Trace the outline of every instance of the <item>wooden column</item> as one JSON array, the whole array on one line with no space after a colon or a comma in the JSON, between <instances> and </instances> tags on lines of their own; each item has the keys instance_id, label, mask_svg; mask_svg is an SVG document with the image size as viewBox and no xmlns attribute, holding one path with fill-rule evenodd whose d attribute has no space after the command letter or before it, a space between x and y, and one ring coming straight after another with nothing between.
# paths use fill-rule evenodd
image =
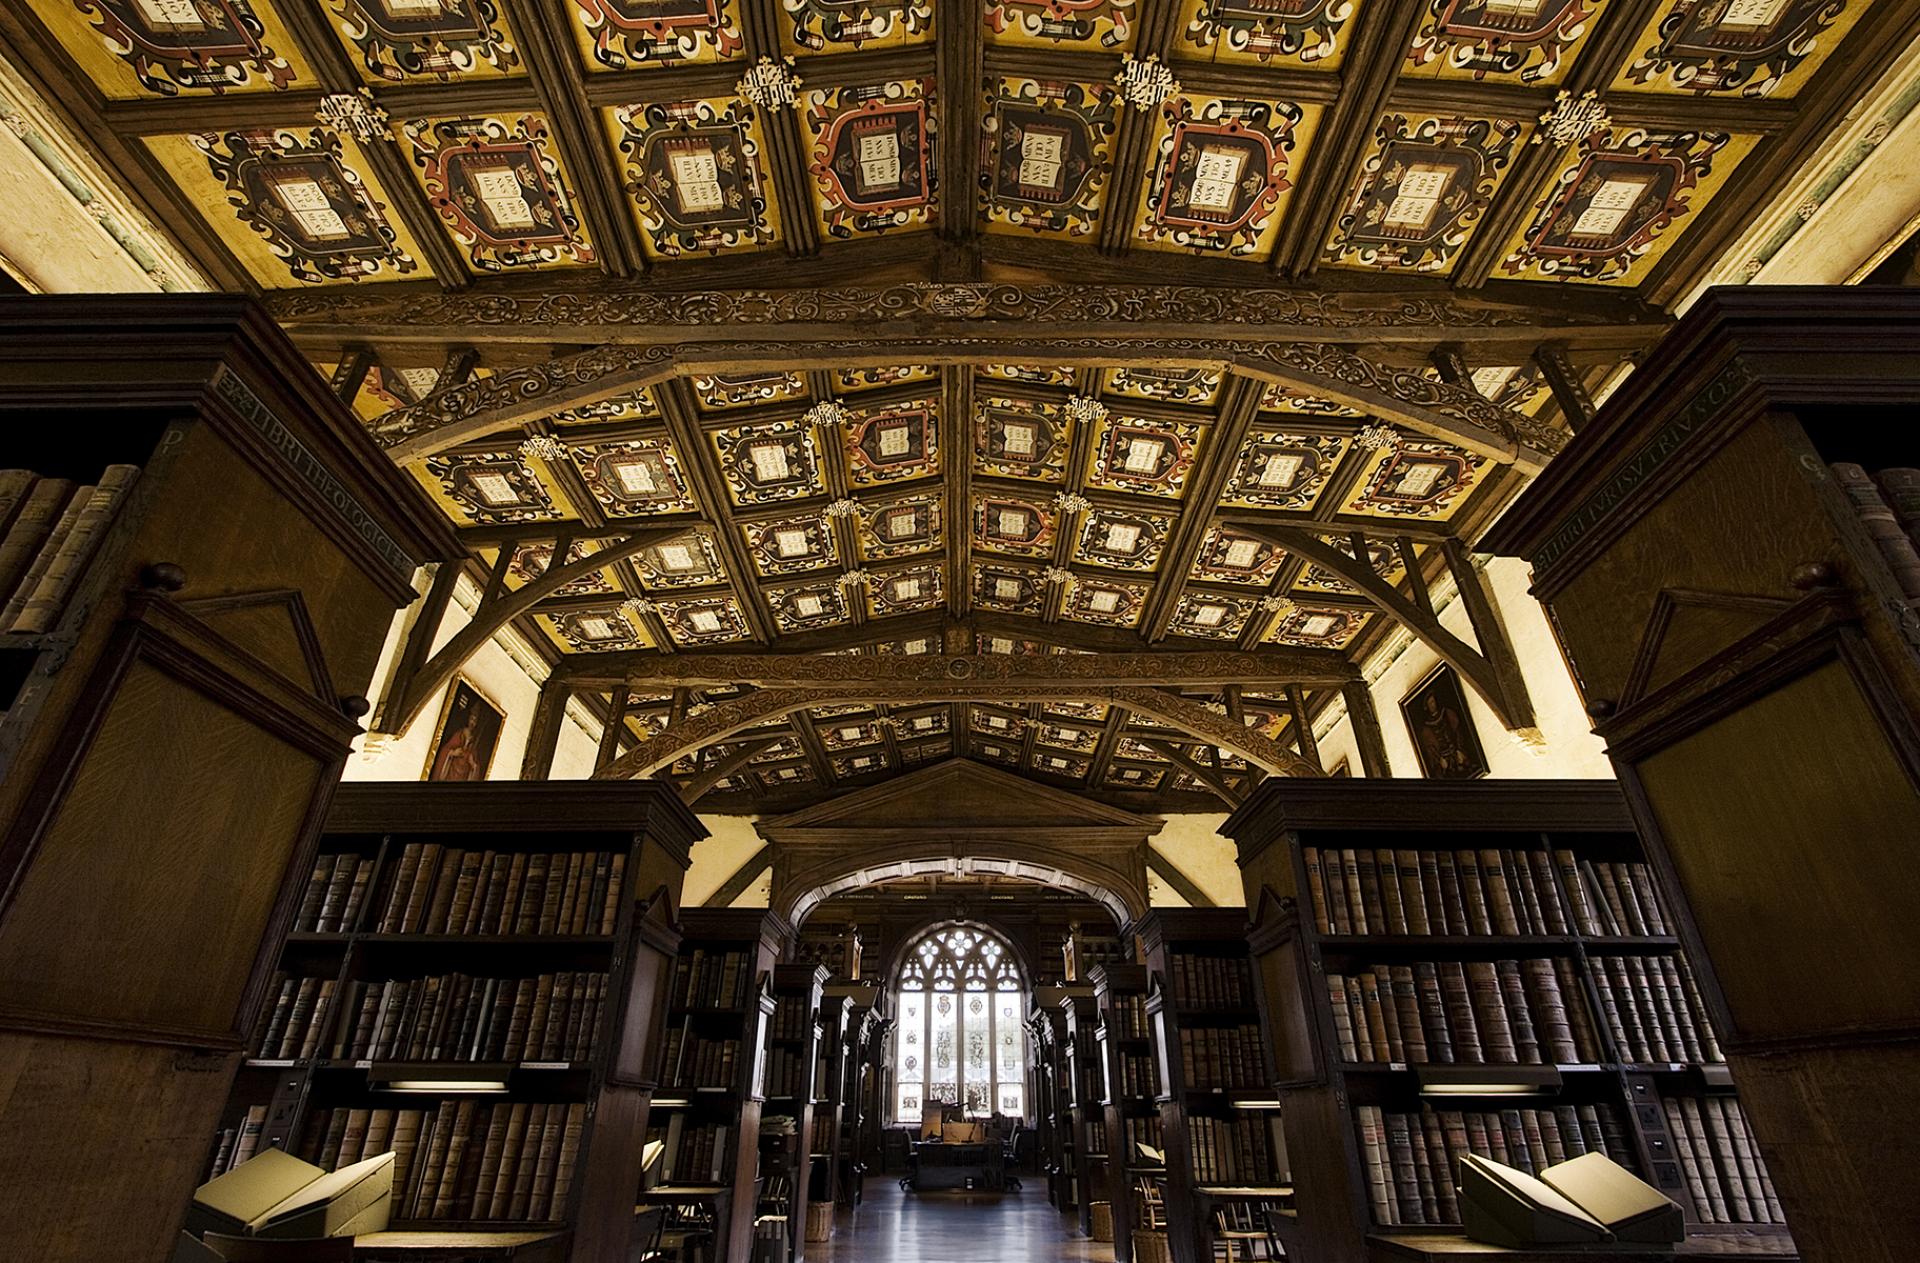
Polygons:
<instances>
[{"instance_id":1,"label":"wooden column","mask_svg":"<svg viewBox=\"0 0 1920 1263\"><path fill-rule=\"evenodd\" d=\"M1354 681L1342 686L1342 696L1346 704L1356 746L1359 752L1362 775L1370 777L1388 777L1392 775L1380 722L1370 687L1363 681Z\"/></svg>"},{"instance_id":2,"label":"wooden column","mask_svg":"<svg viewBox=\"0 0 1920 1263\"><path fill-rule=\"evenodd\" d=\"M528 735L523 759L520 780L543 780L550 777L561 727L565 720L565 708L572 691L558 678L550 677L542 686Z\"/></svg>"}]
</instances>

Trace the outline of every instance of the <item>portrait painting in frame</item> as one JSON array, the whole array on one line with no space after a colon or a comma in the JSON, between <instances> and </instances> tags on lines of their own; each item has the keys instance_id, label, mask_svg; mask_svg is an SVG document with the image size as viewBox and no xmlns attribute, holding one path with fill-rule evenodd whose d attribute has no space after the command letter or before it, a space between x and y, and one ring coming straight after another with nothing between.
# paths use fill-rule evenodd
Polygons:
<instances>
[{"instance_id":1,"label":"portrait painting in frame","mask_svg":"<svg viewBox=\"0 0 1920 1263\"><path fill-rule=\"evenodd\" d=\"M463 677L456 677L450 685L422 779L433 781L482 781L486 779L502 732L505 712Z\"/></svg>"},{"instance_id":2,"label":"portrait painting in frame","mask_svg":"<svg viewBox=\"0 0 1920 1263\"><path fill-rule=\"evenodd\" d=\"M1431 672L1401 701L1401 708L1423 775L1435 779L1474 779L1488 775L1489 767L1457 675L1452 666L1442 663Z\"/></svg>"}]
</instances>

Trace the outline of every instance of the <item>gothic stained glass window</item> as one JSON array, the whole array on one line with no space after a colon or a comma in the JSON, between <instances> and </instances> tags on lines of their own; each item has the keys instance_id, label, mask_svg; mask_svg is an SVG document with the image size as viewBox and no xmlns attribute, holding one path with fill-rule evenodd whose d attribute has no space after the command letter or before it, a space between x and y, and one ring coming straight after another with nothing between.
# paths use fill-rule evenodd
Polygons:
<instances>
[{"instance_id":1,"label":"gothic stained glass window","mask_svg":"<svg viewBox=\"0 0 1920 1263\"><path fill-rule=\"evenodd\" d=\"M1024 981L1003 941L976 926L954 923L930 931L910 948L896 983L895 1119L916 1126L926 1105L942 1104L961 1107L971 1117L996 1113L1024 1117Z\"/></svg>"}]
</instances>

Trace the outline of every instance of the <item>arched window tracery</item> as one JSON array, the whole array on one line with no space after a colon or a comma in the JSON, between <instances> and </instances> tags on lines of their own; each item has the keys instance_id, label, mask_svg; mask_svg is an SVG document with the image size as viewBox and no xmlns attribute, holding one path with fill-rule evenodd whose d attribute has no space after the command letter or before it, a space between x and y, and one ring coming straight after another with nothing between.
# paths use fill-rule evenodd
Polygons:
<instances>
[{"instance_id":1,"label":"arched window tracery","mask_svg":"<svg viewBox=\"0 0 1920 1263\"><path fill-rule=\"evenodd\" d=\"M918 1126L925 1106L935 1103L961 1107L968 1116L1024 1116L1024 1033L1025 983L1007 945L988 930L962 923L950 923L927 932L906 953L895 983L896 1015L894 1117L899 1122Z\"/></svg>"}]
</instances>

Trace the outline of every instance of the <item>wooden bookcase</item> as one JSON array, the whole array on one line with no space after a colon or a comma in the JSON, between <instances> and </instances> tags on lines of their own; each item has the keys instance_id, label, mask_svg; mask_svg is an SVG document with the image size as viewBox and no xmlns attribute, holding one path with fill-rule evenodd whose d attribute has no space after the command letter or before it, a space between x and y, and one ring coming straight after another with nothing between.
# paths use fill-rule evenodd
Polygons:
<instances>
[{"instance_id":1,"label":"wooden bookcase","mask_svg":"<svg viewBox=\"0 0 1920 1263\"><path fill-rule=\"evenodd\" d=\"M1235 909L1157 909L1136 925L1149 975L1146 1009L1154 1059L1165 1171L1168 1244L1175 1263L1209 1263L1213 1256L1211 1207L1228 1190L1267 1190L1272 1200L1287 1195L1286 1159L1264 1071L1255 1073L1265 1041L1242 911Z\"/></svg>"},{"instance_id":2,"label":"wooden bookcase","mask_svg":"<svg viewBox=\"0 0 1920 1263\"><path fill-rule=\"evenodd\" d=\"M848 1105L848 1089L857 1036L853 1023L855 1003L848 984L825 986L820 1003L820 1089L813 1104L813 1119L810 1130L811 1169L808 1193L809 1212L817 1222L824 1212L826 1233L830 1235L833 1208L850 1197L848 1192L850 1152L844 1132L853 1106ZM809 1232L810 1239L823 1239L820 1234Z\"/></svg>"},{"instance_id":3,"label":"wooden bookcase","mask_svg":"<svg viewBox=\"0 0 1920 1263\"><path fill-rule=\"evenodd\" d=\"M1653 1183L1688 1210L1690 1230L1735 1229L1761 1254L1788 1254L1793 1246L1763 1195L1763 1174L1747 1144L1724 1143L1741 1188L1754 1188L1753 1221L1708 1225L1697 1211L1693 1137L1675 1137L1668 1123L1682 1101L1723 1126L1738 1118L1737 1102L1675 932L1685 913L1655 895L1624 800L1613 782L1330 781L1271 783L1258 790L1222 828L1235 839L1255 927L1250 935L1282 1143L1298 1208L1286 1231L1290 1250L1332 1263L1396 1256L1400 1239L1457 1233L1457 1158L1464 1148L1532 1169L1597 1147Z\"/></svg>"},{"instance_id":4,"label":"wooden bookcase","mask_svg":"<svg viewBox=\"0 0 1920 1263\"><path fill-rule=\"evenodd\" d=\"M1092 931L1077 924L1069 927L1063 948L1065 981L1070 984L1088 984L1092 968L1100 965L1126 963L1128 954L1126 940L1110 932L1103 933Z\"/></svg>"},{"instance_id":5,"label":"wooden bookcase","mask_svg":"<svg viewBox=\"0 0 1920 1263\"><path fill-rule=\"evenodd\" d=\"M775 1007L771 973L791 938L791 929L777 915L759 910L702 908L683 911L681 953L674 965L666 1012L666 1033L649 1137L666 1143L663 1186L727 1186L726 1222L717 1224L714 1263L746 1263L751 1247L759 1172L759 1130L766 1093L766 1028ZM691 1047L726 1048L735 1049L731 1061L707 1062L674 1053Z\"/></svg>"},{"instance_id":6,"label":"wooden bookcase","mask_svg":"<svg viewBox=\"0 0 1920 1263\"><path fill-rule=\"evenodd\" d=\"M0 635L0 1052L14 1089L0 1097L0 1201L12 1234L48 1261L164 1257L171 1249L202 1164L198 1138L213 1129L267 989L277 943L366 703L362 697L395 609L411 602L417 565L460 553L449 528L252 301L221 295L0 297L0 465L88 486L112 463L140 468L48 631Z\"/></svg>"},{"instance_id":7,"label":"wooden bookcase","mask_svg":"<svg viewBox=\"0 0 1920 1263\"><path fill-rule=\"evenodd\" d=\"M1113 1245L1116 1263L1130 1263L1133 1255L1132 1233L1142 1212L1135 1194L1136 1178L1163 1179L1165 1168L1149 1163L1137 1146L1143 1143L1158 1151L1161 1147L1158 1068L1155 1062L1147 1006L1149 983L1147 967L1133 964L1102 964L1090 968L1096 1012L1095 1038L1102 1076L1100 1100L1105 1119L1106 1183L1103 1190L1109 1202L1114 1230Z\"/></svg>"},{"instance_id":8,"label":"wooden bookcase","mask_svg":"<svg viewBox=\"0 0 1920 1263\"><path fill-rule=\"evenodd\" d=\"M841 1099L840 1172L838 1202L852 1207L862 1199L865 1174L878 1164L881 1135L887 1120L888 1103L884 1100L884 1064L891 1021L877 1010L878 988L865 985L847 986L848 1008Z\"/></svg>"},{"instance_id":9,"label":"wooden bookcase","mask_svg":"<svg viewBox=\"0 0 1920 1263\"><path fill-rule=\"evenodd\" d=\"M1034 988L1027 1025L1032 1060L1029 1068L1035 1123L1037 1160L1047 1181L1048 1201L1062 1212L1072 1210L1075 1198L1071 1098L1065 1034L1065 1017L1059 1005L1067 990L1057 985Z\"/></svg>"},{"instance_id":10,"label":"wooden bookcase","mask_svg":"<svg viewBox=\"0 0 1920 1263\"><path fill-rule=\"evenodd\" d=\"M1061 1012L1060 1047L1064 1063L1065 1096L1062 1103L1067 1135L1064 1157L1072 1189L1071 1205L1082 1235L1092 1235L1092 1204L1105 1190L1106 1138L1103 1073L1096 1031L1098 1019L1092 986L1068 985L1058 1003Z\"/></svg>"},{"instance_id":11,"label":"wooden bookcase","mask_svg":"<svg viewBox=\"0 0 1920 1263\"><path fill-rule=\"evenodd\" d=\"M822 990L829 975L827 967L809 962L777 965L772 972L771 992L776 1003L767 1027L767 1094L762 1116L783 1115L793 1119L792 1133L761 1133L761 1177L780 1172L787 1176L790 1190L785 1258L796 1261L802 1254L814 1150L813 1132L817 1103L825 1094L826 1062L822 1055Z\"/></svg>"},{"instance_id":12,"label":"wooden bookcase","mask_svg":"<svg viewBox=\"0 0 1920 1263\"><path fill-rule=\"evenodd\" d=\"M337 792L294 923L277 951L276 977L317 980L332 992L301 1032L294 1005L268 1007L254 1038L286 1026L295 1046L252 1049L221 1119L223 1132L246 1127L249 1110L266 1115L254 1150L279 1147L331 1167L392 1148L397 1150L394 1228L446 1232L539 1228L571 1231L573 1260L622 1260L652 1091L651 1064L668 977L680 941L672 923L691 844L706 831L670 788L653 782L343 784ZM360 896L326 894L326 875L339 862L364 872ZM420 1147L396 1144L411 1115Z\"/></svg>"},{"instance_id":13,"label":"wooden bookcase","mask_svg":"<svg viewBox=\"0 0 1920 1263\"><path fill-rule=\"evenodd\" d=\"M1909 422L1920 395L1920 292L1892 287L1719 288L1701 298L1485 539L1485 550L1524 558L1620 777L1663 887L1691 908L1681 929L1800 1248L1820 1263L1886 1263L1910 1257L1920 1232L1920 1092L1920 870L1910 859L1920 820L1920 602L1909 596L1831 467L1840 461L1874 472L1920 465Z\"/></svg>"}]
</instances>

